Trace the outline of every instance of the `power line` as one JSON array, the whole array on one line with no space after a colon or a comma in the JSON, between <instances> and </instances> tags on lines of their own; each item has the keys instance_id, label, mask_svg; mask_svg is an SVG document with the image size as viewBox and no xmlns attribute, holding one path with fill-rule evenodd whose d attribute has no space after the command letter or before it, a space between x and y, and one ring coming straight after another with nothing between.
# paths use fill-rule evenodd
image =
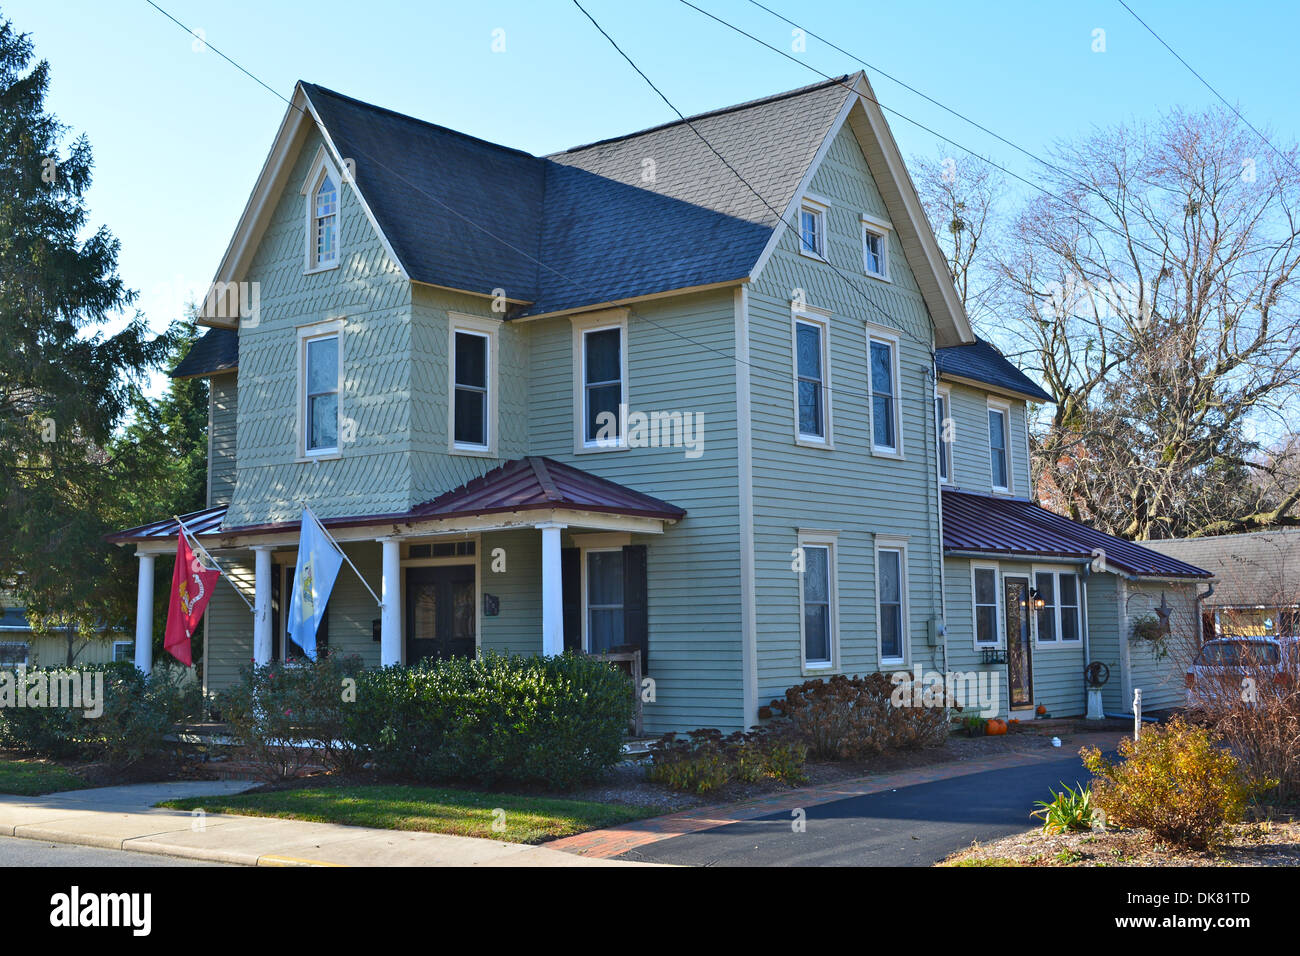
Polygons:
<instances>
[{"instance_id":1,"label":"power line","mask_svg":"<svg viewBox=\"0 0 1300 956\"><path fill-rule=\"evenodd\" d=\"M1285 162L1296 172L1300 170L1292 160L1276 146L1258 129L1204 77L1196 70L1144 20L1123 0L1118 0L1120 4L1140 24L1194 76Z\"/></svg>"}]
</instances>

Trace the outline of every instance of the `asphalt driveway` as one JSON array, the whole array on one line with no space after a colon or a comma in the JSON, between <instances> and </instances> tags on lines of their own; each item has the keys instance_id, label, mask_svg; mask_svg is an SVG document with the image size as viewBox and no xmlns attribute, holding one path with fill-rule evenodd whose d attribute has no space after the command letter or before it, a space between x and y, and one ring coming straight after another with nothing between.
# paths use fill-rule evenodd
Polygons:
<instances>
[{"instance_id":1,"label":"asphalt driveway","mask_svg":"<svg viewBox=\"0 0 1300 956\"><path fill-rule=\"evenodd\" d=\"M1029 815L1036 800L1046 799L1050 789L1058 789L1061 780L1070 785L1090 779L1077 754L1064 747L1060 759L988 771L835 801L806 809L805 827L799 832L792 814L787 812L679 836L624 853L617 859L696 866L928 866L977 840L984 841L1026 831L1036 823Z\"/></svg>"}]
</instances>

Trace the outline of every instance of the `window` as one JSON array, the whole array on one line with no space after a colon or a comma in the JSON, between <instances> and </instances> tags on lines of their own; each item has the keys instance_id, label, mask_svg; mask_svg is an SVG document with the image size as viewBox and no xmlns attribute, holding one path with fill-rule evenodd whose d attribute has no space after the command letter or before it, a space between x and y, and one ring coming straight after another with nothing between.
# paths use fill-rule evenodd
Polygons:
<instances>
[{"instance_id":1,"label":"window","mask_svg":"<svg viewBox=\"0 0 1300 956\"><path fill-rule=\"evenodd\" d=\"M585 583L586 603L587 648L589 653L605 653L625 643L624 624L624 565L622 548L615 549L590 550L586 551L586 579Z\"/></svg>"},{"instance_id":2,"label":"window","mask_svg":"<svg viewBox=\"0 0 1300 956\"><path fill-rule=\"evenodd\" d=\"M826 207L820 203L805 201L800 210L799 223L799 247L801 254L825 259L825 215Z\"/></svg>"},{"instance_id":3,"label":"window","mask_svg":"<svg viewBox=\"0 0 1300 956\"><path fill-rule=\"evenodd\" d=\"M497 443L498 337L500 320L451 312L449 316L449 330L448 353L450 357L448 422L450 452L476 455L495 455Z\"/></svg>"},{"instance_id":4,"label":"window","mask_svg":"<svg viewBox=\"0 0 1300 956\"><path fill-rule=\"evenodd\" d=\"M619 449L628 447L621 410L628 402L628 334L625 310L605 310L573 319L575 453L580 453L601 449Z\"/></svg>"},{"instance_id":5,"label":"window","mask_svg":"<svg viewBox=\"0 0 1300 956\"><path fill-rule=\"evenodd\" d=\"M1042 606L1037 612L1038 642L1043 643L1072 642L1081 640L1081 609L1079 597L1079 580L1076 574L1064 571L1036 571L1035 576L1036 602L1041 600Z\"/></svg>"},{"instance_id":6,"label":"window","mask_svg":"<svg viewBox=\"0 0 1300 956\"><path fill-rule=\"evenodd\" d=\"M938 473L942 483L952 483L952 461L953 423L951 419L950 394L947 390L940 390L935 397L936 440L938 462Z\"/></svg>"},{"instance_id":7,"label":"window","mask_svg":"<svg viewBox=\"0 0 1300 956\"><path fill-rule=\"evenodd\" d=\"M800 439L825 443L829 434L827 423L826 328L822 323L798 318L795 323L797 433Z\"/></svg>"},{"instance_id":8,"label":"window","mask_svg":"<svg viewBox=\"0 0 1300 956\"><path fill-rule=\"evenodd\" d=\"M975 630L975 641L977 645L993 646L1000 643L999 632L998 573L995 567L973 567L973 587Z\"/></svg>"},{"instance_id":9,"label":"window","mask_svg":"<svg viewBox=\"0 0 1300 956\"><path fill-rule=\"evenodd\" d=\"M888 234L893 226L887 221L862 212L861 217L862 224L863 258L864 270L867 274L876 278L888 280Z\"/></svg>"},{"instance_id":10,"label":"window","mask_svg":"<svg viewBox=\"0 0 1300 956\"><path fill-rule=\"evenodd\" d=\"M835 662L837 617L834 541L825 534L817 538L800 536L799 545L804 569L799 575L802 648L805 669L823 669L833 667Z\"/></svg>"},{"instance_id":11,"label":"window","mask_svg":"<svg viewBox=\"0 0 1300 956\"><path fill-rule=\"evenodd\" d=\"M321 145L300 190L304 198L306 219L305 268L307 273L336 268L340 260L340 191L344 180L330 159L325 147Z\"/></svg>"},{"instance_id":12,"label":"window","mask_svg":"<svg viewBox=\"0 0 1300 956\"><path fill-rule=\"evenodd\" d=\"M0 646L0 668L25 667L28 662L28 644L24 642L2 642Z\"/></svg>"},{"instance_id":13,"label":"window","mask_svg":"<svg viewBox=\"0 0 1300 956\"><path fill-rule=\"evenodd\" d=\"M897 348L894 338L872 333L869 337L869 384L871 395L872 453L900 455Z\"/></svg>"},{"instance_id":14,"label":"window","mask_svg":"<svg viewBox=\"0 0 1300 956\"><path fill-rule=\"evenodd\" d=\"M134 661L134 641L114 641L112 648L112 660L116 662L119 661Z\"/></svg>"},{"instance_id":15,"label":"window","mask_svg":"<svg viewBox=\"0 0 1300 956\"><path fill-rule=\"evenodd\" d=\"M339 334L334 334L304 339L304 390L305 452L309 455L338 451L339 397L340 366L339 361Z\"/></svg>"},{"instance_id":16,"label":"window","mask_svg":"<svg viewBox=\"0 0 1300 956\"><path fill-rule=\"evenodd\" d=\"M903 663L906 658L905 598L906 584L905 551L902 547L877 545L876 554L877 588L877 612L881 663Z\"/></svg>"},{"instance_id":17,"label":"window","mask_svg":"<svg viewBox=\"0 0 1300 956\"><path fill-rule=\"evenodd\" d=\"M1008 492L1011 486L1010 481L1008 446L1009 424L1009 412L1006 407L990 405L988 411L992 488L997 491Z\"/></svg>"}]
</instances>

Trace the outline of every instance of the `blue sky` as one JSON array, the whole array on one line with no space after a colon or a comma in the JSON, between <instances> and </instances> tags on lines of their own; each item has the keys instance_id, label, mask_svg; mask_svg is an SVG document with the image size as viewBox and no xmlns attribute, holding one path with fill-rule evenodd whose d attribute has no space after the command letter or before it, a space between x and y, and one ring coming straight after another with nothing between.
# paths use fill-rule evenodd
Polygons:
<instances>
[{"instance_id":1,"label":"blue sky","mask_svg":"<svg viewBox=\"0 0 1300 956\"><path fill-rule=\"evenodd\" d=\"M189 37L142 0L11 0L0 7L52 65L52 87L47 104L71 130L88 134L97 164L89 199L93 224L106 223L122 242L121 273L152 322L160 328L211 280L285 109L284 103ZM540 154L660 123L674 116L570 2L415 2L318 0L314 2L156 0L286 97L298 78L510 146ZM1173 106L1202 107L1214 98L1116 2L974 4L949 0L887 5L850 0L764 0L765 4L1036 153L1055 141ZM818 74L728 30L675 0L583 0L585 5L681 110L692 113L815 82ZM1256 125L1288 142L1297 137L1293 42L1300 29L1300 5L1279 3L1230 8L1220 3L1129 0L1131 6ZM1032 162L869 70L880 101L1033 179ZM744 0L695 0L696 4L786 50L791 48L791 28ZM800 59L827 74L854 71L860 64L809 38ZM889 116L905 156L937 153L937 137ZM1105 30L1105 52L1093 52L1096 29Z\"/></svg>"}]
</instances>

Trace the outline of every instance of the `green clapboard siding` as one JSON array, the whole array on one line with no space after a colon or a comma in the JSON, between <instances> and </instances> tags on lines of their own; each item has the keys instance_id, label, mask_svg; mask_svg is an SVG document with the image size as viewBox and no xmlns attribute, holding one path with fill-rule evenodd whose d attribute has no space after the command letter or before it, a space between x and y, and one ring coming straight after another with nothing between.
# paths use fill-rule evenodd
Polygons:
<instances>
[{"instance_id":1,"label":"green clapboard siding","mask_svg":"<svg viewBox=\"0 0 1300 956\"><path fill-rule=\"evenodd\" d=\"M940 383L950 390L950 416L952 420L952 486L963 491L986 494L992 492L991 458L988 423L988 399L994 395L960 383ZM1026 418L1026 402L1006 398L1010 405L1010 433L1008 437L1011 446L1012 494L1018 497L1030 497L1030 472Z\"/></svg>"}]
</instances>

